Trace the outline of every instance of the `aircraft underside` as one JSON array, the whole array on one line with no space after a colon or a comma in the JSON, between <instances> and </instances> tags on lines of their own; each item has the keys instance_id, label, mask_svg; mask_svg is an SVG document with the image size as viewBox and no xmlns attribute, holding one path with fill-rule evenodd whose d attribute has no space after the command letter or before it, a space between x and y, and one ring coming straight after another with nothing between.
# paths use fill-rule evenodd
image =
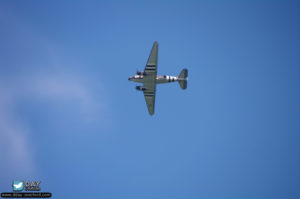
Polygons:
<instances>
[{"instance_id":1,"label":"aircraft underside","mask_svg":"<svg viewBox=\"0 0 300 199\"><path fill-rule=\"evenodd\" d=\"M156 91L156 84L168 83L177 81L182 89L186 89L187 87L187 79L188 73L187 69L183 69L179 75L177 76L161 75L157 75L157 65L158 47L158 43L154 42L152 49L145 67L144 71L137 71L135 75L128 78L128 80L135 82L141 83L144 85L140 86L136 86L136 90L143 91L148 110L150 115L154 114L155 99Z\"/></svg>"},{"instance_id":2,"label":"aircraft underside","mask_svg":"<svg viewBox=\"0 0 300 199\"><path fill-rule=\"evenodd\" d=\"M160 75L156 77L156 84L167 83L174 82L178 80L178 77L174 76L170 76L166 75L162 76ZM144 76L136 75L135 78L129 78L129 80L140 83L144 83L145 81Z\"/></svg>"}]
</instances>

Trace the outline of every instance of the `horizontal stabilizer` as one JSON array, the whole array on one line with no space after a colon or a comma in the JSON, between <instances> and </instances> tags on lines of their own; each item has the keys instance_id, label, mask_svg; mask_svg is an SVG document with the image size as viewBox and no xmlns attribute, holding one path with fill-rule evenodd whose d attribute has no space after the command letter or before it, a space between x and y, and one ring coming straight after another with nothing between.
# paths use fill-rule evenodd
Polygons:
<instances>
[{"instance_id":1,"label":"horizontal stabilizer","mask_svg":"<svg viewBox=\"0 0 300 199\"><path fill-rule=\"evenodd\" d=\"M188 75L188 70L187 69L183 69L179 75L178 78L181 79L187 79Z\"/></svg>"},{"instance_id":2,"label":"horizontal stabilizer","mask_svg":"<svg viewBox=\"0 0 300 199\"><path fill-rule=\"evenodd\" d=\"M182 89L186 89L187 87L188 69L187 71L187 69L183 69L179 75L178 78L178 82L180 86Z\"/></svg>"},{"instance_id":3,"label":"horizontal stabilizer","mask_svg":"<svg viewBox=\"0 0 300 199\"><path fill-rule=\"evenodd\" d=\"M179 84L180 86L183 90L187 88L187 81L185 80L179 80Z\"/></svg>"}]
</instances>

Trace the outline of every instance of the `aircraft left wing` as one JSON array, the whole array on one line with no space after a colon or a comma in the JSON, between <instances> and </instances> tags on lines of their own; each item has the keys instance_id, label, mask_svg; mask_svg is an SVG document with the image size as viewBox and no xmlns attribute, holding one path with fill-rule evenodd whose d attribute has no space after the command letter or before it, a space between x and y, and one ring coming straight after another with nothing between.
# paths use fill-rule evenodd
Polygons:
<instances>
[{"instance_id":1,"label":"aircraft left wing","mask_svg":"<svg viewBox=\"0 0 300 199\"><path fill-rule=\"evenodd\" d=\"M147 89L145 90L144 91L144 95L148 110L150 115L153 115L154 113L155 102L156 88L157 65L158 49L158 43L156 42L154 42L153 46L146 65L144 72L146 73L144 77L144 80L143 87Z\"/></svg>"},{"instance_id":2,"label":"aircraft left wing","mask_svg":"<svg viewBox=\"0 0 300 199\"><path fill-rule=\"evenodd\" d=\"M158 43L156 42L154 42L152 49L147 62L144 72L148 73L146 74L151 74L155 73L155 78L157 74L157 65L158 49Z\"/></svg>"}]
</instances>

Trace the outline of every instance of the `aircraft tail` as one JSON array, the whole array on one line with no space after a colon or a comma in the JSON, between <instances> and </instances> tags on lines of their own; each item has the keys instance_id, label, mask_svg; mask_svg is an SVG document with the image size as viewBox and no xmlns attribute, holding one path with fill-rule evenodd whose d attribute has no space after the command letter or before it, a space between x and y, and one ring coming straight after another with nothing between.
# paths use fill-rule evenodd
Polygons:
<instances>
[{"instance_id":1,"label":"aircraft tail","mask_svg":"<svg viewBox=\"0 0 300 199\"><path fill-rule=\"evenodd\" d=\"M188 69L187 71L187 69L183 69L179 75L178 78L178 82L180 86L182 89L186 89L187 87Z\"/></svg>"}]
</instances>

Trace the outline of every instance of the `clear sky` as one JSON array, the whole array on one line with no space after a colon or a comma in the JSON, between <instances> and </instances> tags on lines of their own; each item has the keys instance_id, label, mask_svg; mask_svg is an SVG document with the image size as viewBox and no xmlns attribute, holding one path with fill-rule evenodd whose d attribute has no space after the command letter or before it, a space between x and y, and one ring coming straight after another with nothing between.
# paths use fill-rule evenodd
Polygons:
<instances>
[{"instance_id":1,"label":"clear sky","mask_svg":"<svg viewBox=\"0 0 300 199\"><path fill-rule=\"evenodd\" d=\"M110 199L163 198L248 199L252 198L293 199L300 198L300 3L296 1L74 1L11 1L0 1L0 191L11 191L12 180L41 180L41 190L53 192L53 198L106 198ZM189 80L187 90L182 91L177 83L158 85L156 99L155 116L149 116L142 93L135 90L136 84L128 81L128 77L144 67L154 40L159 42L158 74L178 75L182 68L189 68Z\"/></svg>"}]
</instances>

